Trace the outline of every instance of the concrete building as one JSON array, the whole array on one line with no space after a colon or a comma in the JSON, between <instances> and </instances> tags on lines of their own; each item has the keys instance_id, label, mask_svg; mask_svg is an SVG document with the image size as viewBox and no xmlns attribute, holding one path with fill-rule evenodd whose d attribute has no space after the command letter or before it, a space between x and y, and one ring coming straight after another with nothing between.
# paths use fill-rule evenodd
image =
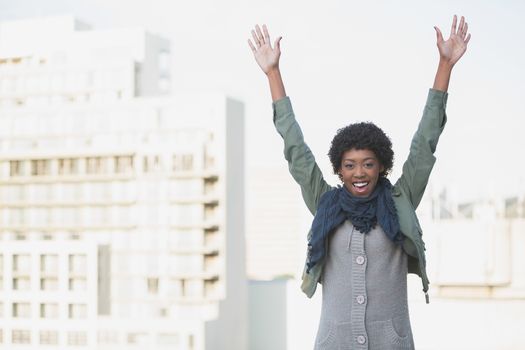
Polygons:
<instances>
[{"instance_id":1,"label":"concrete building","mask_svg":"<svg viewBox=\"0 0 525 350\"><path fill-rule=\"evenodd\" d=\"M299 187L288 172L286 162L284 158L281 165L254 164L250 168L251 174L247 180L247 186L250 190L247 205L247 273L249 278L255 280L269 280L285 276L289 277L301 275L304 262L307 243L306 236L308 223L312 217L303 202Z\"/></svg>"},{"instance_id":2,"label":"concrete building","mask_svg":"<svg viewBox=\"0 0 525 350\"><path fill-rule=\"evenodd\" d=\"M247 293L244 258L244 124L242 104L219 94L169 96L170 45L167 41L140 29L95 31L70 16L52 18L3 22L0 28L0 348L64 348L80 346L91 349L165 348L176 349L247 349Z\"/></svg>"},{"instance_id":3,"label":"concrete building","mask_svg":"<svg viewBox=\"0 0 525 350\"><path fill-rule=\"evenodd\" d=\"M430 282L430 304L426 306L419 294L419 280L410 277L410 305L413 330L417 349L428 350L448 349L453 350L475 349L480 350L517 350L525 348L525 295L525 232L524 197L479 199L466 202L452 198L445 190L433 196L427 196L421 209L428 210L421 220L427 249L427 263Z\"/></svg>"}]
</instances>

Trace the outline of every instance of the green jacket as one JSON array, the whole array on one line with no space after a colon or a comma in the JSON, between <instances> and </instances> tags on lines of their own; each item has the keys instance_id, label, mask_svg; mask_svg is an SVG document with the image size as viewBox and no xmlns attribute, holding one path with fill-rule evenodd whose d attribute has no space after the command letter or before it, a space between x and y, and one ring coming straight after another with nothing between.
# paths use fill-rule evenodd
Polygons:
<instances>
[{"instance_id":1,"label":"green jacket","mask_svg":"<svg viewBox=\"0 0 525 350\"><path fill-rule=\"evenodd\" d=\"M430 89L428 95L422 118L411 143L409 155L403 166L402 174L393 187L392 193L399 219L400 228L405 237L403 247L408 256L408 272L418 274L422 281L424 293L428 304L428 288L429 282L426 272L425 247L422 237L422 230L415 211L421 200L434 164L436 159L434 155L439 138L444 128L447 119L445 111L448 93ZM320 197L326 192L333 189L324 179L311 151L304 141L302 132L296 120L289 98L285 97L273 103L273 114L275 127L284 140L284 155L288 163L290 172L294 179L300 185L303 198L310 212L315 215ZM322 274L325 261L320 261L306 274L306 264L302 278L302 290L308 297L312 297ZM308 240L312 233L308 232Z\"/></svg>"}]
</instances>

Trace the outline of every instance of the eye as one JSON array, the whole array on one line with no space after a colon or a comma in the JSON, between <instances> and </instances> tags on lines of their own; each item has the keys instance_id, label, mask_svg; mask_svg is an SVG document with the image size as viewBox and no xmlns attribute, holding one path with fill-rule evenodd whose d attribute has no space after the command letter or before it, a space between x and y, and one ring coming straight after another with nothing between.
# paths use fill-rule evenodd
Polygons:
<instances>
[{"instance_id":1,"label":"eye","mask_svg":"<svg viewBox=\"0 0 525 350\"><path fill-rule=\"evenodd\" d=\"M348 163L343 166L347 169L351 169L355 166L352 164Z\"/></svg>"},{"instance_id":2,"label":"eye","mask_svg":"<svg viewBox=\"0 0 525 350\"><path fill-rule=\"evenodd\" d=\"M365 163L364 166L365 168L370 169L374 168L375 167L375 163Z\"/></svg>"}]
</instances>

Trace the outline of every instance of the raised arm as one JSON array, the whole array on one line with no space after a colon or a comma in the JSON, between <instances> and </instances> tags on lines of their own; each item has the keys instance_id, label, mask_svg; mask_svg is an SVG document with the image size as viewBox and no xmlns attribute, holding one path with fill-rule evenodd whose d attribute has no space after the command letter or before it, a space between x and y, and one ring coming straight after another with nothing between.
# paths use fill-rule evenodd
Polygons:
<instances>
[{"instance_id":1,"label":"raised arm","mask_svg":"<svg viewBox=\"0 0 525 350\"><path fill-rule=\"evenodd\" d=\"M450 37L445 41L439 28L435 27L440 58L433 87L429 92L421 121L411 143L409 155L403 166L403 172L396 186L404 191L408 196L414 208L418 206L421 200L435 161L434 153L440 136L444 128L447 118L445 110L446 106L448 88L452 69L465 52L471 36L467 35L468 25L462 16L458 28L456 29L457 19L454 15Z\"/></svg>"},{"instance_id":2,"label":"raised arm","mask_svg":"<svg viewBox=\"0 0 525 350\"><path fill-rule=\"evenodd\" d=\"M287 97L279 68L280 50L280 36L275 40L273 49L270 44L270 36L265 24L261 30L258 24L252 32L253 42L247 40L257 62L268 78L273 104L273 121L278 132L284 140L284 156L288 163L290 173L296 182L300 185L303 198L310 212L314 214L317 208L320 196L331 188L325 181L312 153L304 140L302 132L295 118L290 99Z\"/></svg>"}]
</instances>

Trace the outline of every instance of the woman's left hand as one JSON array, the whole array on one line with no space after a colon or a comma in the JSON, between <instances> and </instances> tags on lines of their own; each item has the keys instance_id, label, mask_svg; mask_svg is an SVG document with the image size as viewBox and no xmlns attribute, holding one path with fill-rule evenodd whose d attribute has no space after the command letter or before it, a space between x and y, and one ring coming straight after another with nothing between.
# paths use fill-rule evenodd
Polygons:
<instances>
[{"instance_id":1,"label":"woman's left hand","mask_svg":"<svg viewBox=\"0 0 525 350\"><path fill-rule=\"evenodd\" d=\"M436 31L437 39L437 44L439 51L441 62L449 65L454 66L467 50L467 46L471 36L469 33L467 36L468 29L468 25L462 15L459 25L456 30L457 20L457 16L454 14L450 36L446 42L443 38L441 31L438 27L434 27Z\"/></svg>"}]
</instances>

